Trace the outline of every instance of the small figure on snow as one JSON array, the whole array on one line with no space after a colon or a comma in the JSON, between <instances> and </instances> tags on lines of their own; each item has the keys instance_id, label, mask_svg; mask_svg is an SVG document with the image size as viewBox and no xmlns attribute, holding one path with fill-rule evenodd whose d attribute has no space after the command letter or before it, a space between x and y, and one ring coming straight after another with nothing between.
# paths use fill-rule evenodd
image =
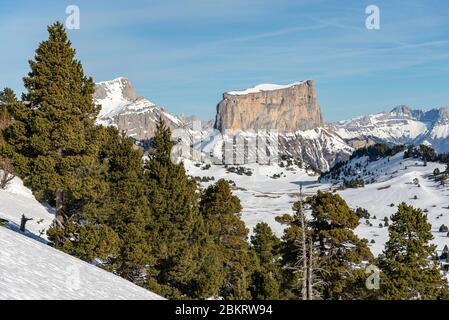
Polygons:
<instances>
[{"instance_id":1,"label":"small figure on snow","mask_svg":"<svg viewBox=\"0 0 449 320\"><path fill-rule=\"evenodd\" d=\"M27 222L33 220L33 218L27 218L23 213L21 219L20 230L21 232L25 232L26 231L25 227Z\"/></svg>"}]
</instances>

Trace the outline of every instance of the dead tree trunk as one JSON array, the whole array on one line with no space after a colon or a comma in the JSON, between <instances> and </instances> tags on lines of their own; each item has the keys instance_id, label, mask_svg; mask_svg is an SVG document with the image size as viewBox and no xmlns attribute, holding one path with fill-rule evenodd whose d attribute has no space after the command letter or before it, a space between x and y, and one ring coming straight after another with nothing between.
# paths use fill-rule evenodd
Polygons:
<instances>
[{"instance_id":1,"label":"dead tree trunk","mask_svg":"<svg viewBox=\"0 0 449 320\"><path fill-rule=\"evenodd\" d=\"M301 290L302 300L307 300L307 270L308 272L307 266L308 264L306 242L306 230L305 223L304 212L302 204L303 199L302 196L302 185L300 188L299 212L300 224L301 224L300 229L301 227L301 244L302 266L302 285Z\"/></svg>"},{"instance_id":2,"label":"dead tree trunk","mask_svg":"<svg viewBox=\"0 0 449 320\"><path fill-rule=\"evenodd\" d=\"M313 272L314 272L313 267L313 242L311 238L310 237L309 244L308 264L307 277L308 286L307 290L308 294L307 300L313 300L313 283L314 279Z\"/></svg>"},{"instance_id":3,"label":"dead tree trunk","mask_svg":"<svg viewBox=\"0 0 449 320\"><path fill-rule=\"evenodd\" d=\"M11 161L7 159L0 158L0 189L5 189L9 182L11 182L15 177L12 166Z\"/></svg>"},{"instance_id":4,"label":"dead tree trunk","mask_svg":"<svg viewBox=\"0 0 449 320\"><path fill-rule=\"evenodd\" d=\"M56 203L55 218L56 226L60 228L63 228L64 219L63 216L63 191L61 190L57 190L56 193Z\"/></svg>"},{"instance_id":5,"label":"dead tree trunk","mask_svg":"<svg viewBox=\"0 0 449 320\"><path fill-rule=\"evenodd\" d=\"M20 230L21 232L25 232L26 230L26 223L29 221L34 220L31 218L26 218L26 217L23 213L21 219Z\"/></svg>"}]
</instances>

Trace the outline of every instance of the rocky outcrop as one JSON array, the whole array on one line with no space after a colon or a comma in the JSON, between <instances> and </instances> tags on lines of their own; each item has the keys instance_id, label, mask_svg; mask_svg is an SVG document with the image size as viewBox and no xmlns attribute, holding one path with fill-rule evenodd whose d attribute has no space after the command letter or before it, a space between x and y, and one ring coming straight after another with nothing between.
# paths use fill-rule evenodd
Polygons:
<instances>
[{"instance_id":1,"label":"rocky outcrop","mask_svg":"<svg viewBox=\"0 0 449 320\"><path fill-rule=\"evenodd\" d=\"M171 129L183 128L184 122L181 117L173 116L163 108L142 97L138 97L134 88L129 80L125 78L118 78L111 81L101 82L97 84L94 96L95 102L102 106L97 122L99 124L116 126L120 131L124 131L129 136L137 140L147 140L153 136L156 128L156 122L161 117Z\"/></svg>"},{"instance_id":2,"label":"rocky outcrop","mask_svg":"<svg viewBox=\"0 0 449 320\"><path fill-rule=\"evenodd\" d=\"M223 100L218 104L215 124L215 128L223 132L226 130L277 130L280 132L295 132L299 130L307 130L323 126L324 122L318 101L315 87L313 81L310 80L285 86L271 85L260 85L253 88L238 92L228 92L223 95Z\"/></svg>"}]
</instances>

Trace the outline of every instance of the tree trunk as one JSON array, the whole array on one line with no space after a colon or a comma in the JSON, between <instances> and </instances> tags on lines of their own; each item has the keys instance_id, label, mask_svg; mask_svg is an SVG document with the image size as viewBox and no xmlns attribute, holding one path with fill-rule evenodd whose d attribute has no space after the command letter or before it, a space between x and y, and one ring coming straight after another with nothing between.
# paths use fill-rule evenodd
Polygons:
<instances>
[{"instance_id":1,"label":"tree trunk","mask_svg":"<svg viewBox=\"0 0 449 320\"><path fill-rule=\"evenodd\" d=\"M309 249L308 266L308 270L307 274L308 280L307 279L308 285L308 290L307 288L308 294L308 300L313 300L313 243L311 238L310 237L309 244Z\"/></svg>"},{"instance_id":2,"label":"tree trunk","mask_svg":"<svg viewBox=\"0 0 449 320\"><path fill-rule=\"evenodd\" d=\"M306 229L305 224L304 213L302 205L302 187L301 185L300 192L300 205L299 203L301 230L301 239L302 263L302 289L301 287L302 300L307 300L307 264L308 266L307 260L306 235L305 236Z\"/></svg>"},{"instance_id":3,"label":"tree trunk","mask_svg":"<svg viewBox=\"0 0 449 320\"><path fill-rule=\"evenodd\" d=\"M60 228L63 228L64 219L63 216L63 191L61 190L57 190L56 193L56 205L55 218L56 226Z\"/></svg>"}]
</instances>

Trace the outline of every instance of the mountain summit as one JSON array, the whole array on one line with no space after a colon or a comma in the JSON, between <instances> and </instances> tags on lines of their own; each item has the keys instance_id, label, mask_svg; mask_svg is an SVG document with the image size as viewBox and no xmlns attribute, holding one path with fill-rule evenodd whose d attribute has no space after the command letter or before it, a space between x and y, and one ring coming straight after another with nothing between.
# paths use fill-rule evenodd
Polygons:
<instances>
[{"instance_id":1,"label":"mountain summit","mask_svg":"<svg viewBox=\"0 0 449 320\"><path fill-rule=\"evenodd\" d=\"M324 121L317 98L317 94L313 81L309 80L284 86L280 85L265 84L241 91L236 91L224 93L222 101L218 104L215 128L221 131L230 130L277 130L281 132L295 132L299 130L307 130L324 126Z\"/></svg>"},{"instance_id":2,"label":"mountain summit","mask_svg":"<svg viewBox=\"0 0 449 320\"><path fill-rule=\"evenodd\" d=\"M96 84L94 98L96 103L102 106L97 123L104 125L111 125L115 126L121 131L125 131L127 135L138 140L143 140L151 138L155 131L157 119L162 118L170 128L177 128L183 125L182 118L171 115L163 108L157 106L152 102L142 97L137 96L136 92L129 79L122 77L109 81L101 82Z\"/></svg>"}]
</instances>

